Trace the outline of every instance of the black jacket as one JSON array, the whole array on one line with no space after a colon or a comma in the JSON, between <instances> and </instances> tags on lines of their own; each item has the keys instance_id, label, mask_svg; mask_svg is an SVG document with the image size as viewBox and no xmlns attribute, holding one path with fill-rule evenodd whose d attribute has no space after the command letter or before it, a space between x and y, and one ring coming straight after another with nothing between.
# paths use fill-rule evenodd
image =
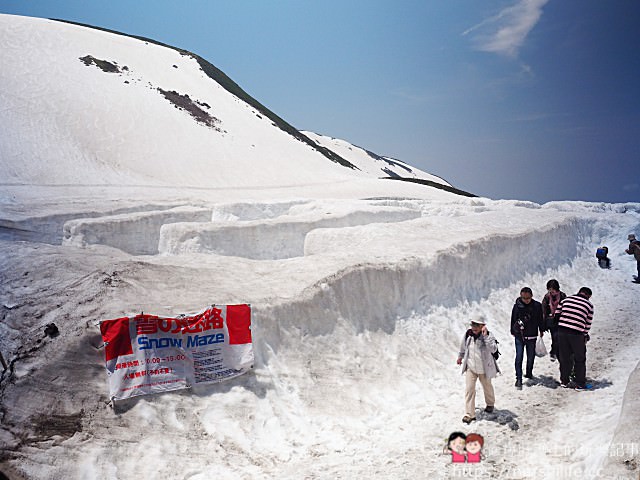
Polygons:
<instances>
[{"instance_id":1,"label":"black jacket","mask_svg":"<svg viewBox=\"0 0 640 480\"><path fill-rule=\"evenodd\" d=\"M515 336L533 337L537 337L544 329L542 309L540 302L532 299L529 304L524 303L519 296L513 307L511 319L511 334ZM522 322L525 329L521 330L518 320Z\"/></svg>"}]
</instances>

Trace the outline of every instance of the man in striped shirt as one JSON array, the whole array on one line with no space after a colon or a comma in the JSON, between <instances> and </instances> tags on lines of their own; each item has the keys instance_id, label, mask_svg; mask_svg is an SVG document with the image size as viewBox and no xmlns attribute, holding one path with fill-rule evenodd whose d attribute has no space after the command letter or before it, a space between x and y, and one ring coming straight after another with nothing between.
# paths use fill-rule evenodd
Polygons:
<instances>
[{"instance_id":1,"label":"man in striped shirt","mask_svg":"<svg viewBox=\"0 0 640 480\"><path fill-rule=\"evenodd\" d=\"M575 389L579 391L586 389L586 344L589 339L589 331L592 323L594 307L589 300L592 295L591 289L587 287L582 287L577 294L568 297L561 302L556 312L558 324L559 358L561 387L568 388L570 373L575 369Z\"/></svg>"}]
</instances>

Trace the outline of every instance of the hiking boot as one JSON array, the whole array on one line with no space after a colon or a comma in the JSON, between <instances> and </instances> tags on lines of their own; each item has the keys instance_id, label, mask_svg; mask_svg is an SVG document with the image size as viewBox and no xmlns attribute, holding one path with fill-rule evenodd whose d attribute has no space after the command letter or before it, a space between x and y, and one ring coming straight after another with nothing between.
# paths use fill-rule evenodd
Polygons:
<instances>
[{"instance_id":1,"label":"hiking boot","mask_svg":"<svg viewBox=\"0 0 640 480\"><path fill-rule=\"evenodd\" d=\"M486 406L485 411L485 412L490 413L492 413L494 410L494 406Z\"/></svg>"},{"instance_id":2,"label":"hiking boot","mask_svg":"<svg viewBox=\"0 0 640 480\"><path fill-rule=\"evenodd\" d=\"M528 379L533 379L533 377L532 373L528 373L523 376Z\"/></svg>"},{"instance_id":3,"label":"hiking boot","mask_svg":"<svg viewBox=\"0 0 640 480\"><path fill-rule=\"evenodd\" d=\"M520 390L522 390L522 381L521 379L517 379L515 383L515 387Z\"/></svg>"},{"instance_id":4,"label":"hiking boot","mask_svg":"<svg viewBox=\"0 0 640 480\"><path fill-rule=\"evenodd\" d=\"M475 417L471 417L467 415L465 415L462 420L464 424L469 424L474 421L476 421L476 419Z\"/></svg>"}]
</instances>

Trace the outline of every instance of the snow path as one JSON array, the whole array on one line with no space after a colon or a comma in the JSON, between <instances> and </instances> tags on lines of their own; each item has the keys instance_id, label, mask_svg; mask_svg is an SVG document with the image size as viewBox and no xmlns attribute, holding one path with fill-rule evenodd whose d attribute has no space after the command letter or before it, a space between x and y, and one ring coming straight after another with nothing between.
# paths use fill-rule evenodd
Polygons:
<instances>
[{"instance_id":1,"label":"snow path","mask_svg":"<svg viewBox=\"0 0 640 480\"><path fill-rule=\"evenodd\" d=\"M628 378L638 360L636 313L640 307L637 286L628 281L635 263L621 252L626 245L619 231L638 229L638 214L587 215L584 221L565 220L576 229L567 233L562 227L535 231L509 224L512 238L491 234L486 242L475 240L469 252L455 249L446 254L460 259L436 271L417 261L381 268L403 248L380 263L360 264L357 256L343 274L330 274L346 264L342 257L313 255L296 259L257 262L238 258L216 257L215 265L225 282L189 290L194 273L192 265L205 257L132 257L104 246L84 249L2 241L4 269L12 279L2 298L6 320L2 328L19 328L18 317L32 326L21 337L22 343L35 338L39 325L55 319L68 343L66 351L58 352L54 342L45 341L41 351L57 368L49 369L38 354L27 354L14 364L16 388L4 387L3 398L13 407L3 415L12 427L0 437L9 446L16 442L20 417L34 421L33 412L46 411L69 415L83 408L83 430L69 438L31 439L16 453L16 463L34 478L46 478L52 474L84 478L129 478L139 475L166 475L171 478L302 478L391 478L462 478L470 472L456 467L442 451L444 440L452 431L479 432L486 438L485 460L473 474L511 478L594 478L608 457ZM123 402L115 413L95 397L106 393L100 353L90 347L100 343L95 328L77 319L100 318L130 307L144 291L157 303L169 290L187 306L195 300L224 295L221 286L234 283L233 268L241 279L245 267L258 277L254 286L247 278L240 286L264 304L255 308L256 372L220 385ZM587 373L597 388L583 394L557 388L558 366L545 358L536 360L536 380L519 392L513 388L513 345L508 330L511 307L522 285L530 285L539 299L549 278L556 277L569 295L585 284L593 288L596 313L588 352ZM463 412L463 379L455 362L459 342L471 314L484 313L501 344L503 375L495 380L497 411L490 417L479 411L478 422L468 427L459 422ZM383 224L344 228L341 236L331 228L316 232L314 241L332 245L355 234L378 245L387 228L410 245L411 232L420 232L421 219L390 226ZM472 222L492 220L491 209L509 209L487 202L482 213L474 203L450 209L437 223L450 236L463 240L466 228L476 235ZM574 252L582 252L567 264L569 250L546 258L559 266L549 269L522 256L534 245L552 242L558 249L562 238L579 239ZM598 269L590 246L606 242L612 253L613 269ZM273 287L267 279L285 276L291 281L289 295L272 297ZM519 220L524 226L546 212L523 208ZM88 388L83 391L68 390L69 371ZM421 301L420 290L444 284L444 290ZM326 269L325 280L305 289L310 270L321 277ZM42 292L54 274L61 290ZM23 392L35 391L51 394L25 401ZM189 458L189 468L178 468L175 458ZM433 249L438 241L416 234ZM370 258L385 254L373 248L365 254ZM458 277L462 271L475 278L469 283ZM487 257L501 267L492 272ZM129 462L130 454L145 462ZM439 212L432 206L427 219ZM168 311L184 308L167 304ZM522 257L521 265L507 266ZM481 391L476 406L483 407Z\"/></svg>"},{"instance_id":2,"label":"snow path","mask_svg":"<svg viewBox=\"0 0 640 480\"><path fill-rule=\"evenodd\" d=\"M304 372L304 378L286 379L306 394L306 408L297 413L308 423L317 418L308 431L332 431L332 445L324 445L318 461L290 459L284 478L295 478L295 471L306 471L308 478L441 478L442 472L447 470L452 476L465 471L455 468L441 450L443 439L456 430L481 433L486 440L486 463L476 468L475 474L494 478L599 478L600 466L609 453L610 444L602 438L611 438L616 427L627 378L635 366L639 352L635 340L639 328L635 319L640 304L633 285L623 279L613 280L621 294L610 297L594 293L597 314L588 354L588 376L596 386L594 391L581 393L557 387L558 364L538 358L534 369L536 380L529 382L521 392L514 389L513 359L514 349L508 331L508 321L513 299L521 285L544 285L547 278L572 278L570 293L580 285L593 282L595 263L591 258L576 259L573 269L563 268L532 276L507 288L494 291L487 300L457 308L439 310L429 315L405 319L394 335L343 332L350 345L331 346L333 341L305 342L295 355L287 356L276 368ZM478 414L479 421L469 427L462 424L464 382L455 363L457 347L465 326L460 320L480 311L493 319L503 354L500 363L503 373L495 382L498 410L492 415ZM337 381L334 375L346 355L352 358ZM313 398L330 398L332 392L339 392L341 398L315 405ZM610 282L613 272L595 271L601 282ZM435 345L447 343L452 348L448 355ZM481 389L476 400L478 409L483 406ZM382 363L386 366L382 372L374 367ZM287 388L283 385L280 394L287 396ZM342 412L336 424L335 411ZM456 336L449 330L456 324ZM283 475L278 468L272 474Z\"/></svg>"}]
</instances>

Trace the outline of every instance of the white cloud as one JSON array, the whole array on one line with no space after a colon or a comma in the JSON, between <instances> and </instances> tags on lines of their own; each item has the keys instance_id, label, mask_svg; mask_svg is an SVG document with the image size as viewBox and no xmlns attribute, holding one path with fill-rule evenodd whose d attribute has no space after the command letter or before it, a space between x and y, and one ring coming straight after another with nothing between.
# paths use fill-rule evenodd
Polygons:
<instances>
[{"instance_id":1,"label":"white cloud","mask_svg":"<svg viewBox=\"0 0 640 480\"><path fill-rule=\"evenodd\" d=\"M431 93L412 91L405 89L395 89L389 93L394 96L402 99L410 103L418 105L431 102L443 100L443 95L440 95Z\"/></svg>"},{"instance_id":2,"label":"white cloud","mask_svg":"<svg viewBox=\"0 0 640 480\"><path fill-rule=\"evenodd\" d=\"M466 30L462 35L467 35L474 32L473 39L475 46L478 50L502 54L515 57L530 31L535 27L542 15L542 9L549 0L520 0L516 3L502 10L497 14Z\"/></svg>"}]
</instances>

